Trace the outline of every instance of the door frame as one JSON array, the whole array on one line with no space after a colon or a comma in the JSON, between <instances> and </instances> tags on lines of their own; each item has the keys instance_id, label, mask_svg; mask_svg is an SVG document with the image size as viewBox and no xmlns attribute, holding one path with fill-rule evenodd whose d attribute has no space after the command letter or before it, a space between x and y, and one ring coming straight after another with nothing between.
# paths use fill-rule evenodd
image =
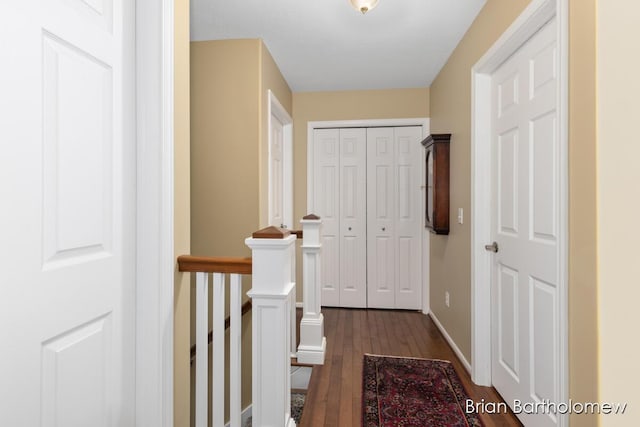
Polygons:
<instances>
[{"instance_id":1,"label":"door frame","mask_svg":"<svg viewBox=\"0 0 640 427\"><path fill-rule=\"evenodd\" d=\"M314 167L314 151L313 147L314 139L314 132L316 129L339 128L350 128L387 127L416 126L422 126L422 137L424 138L430 134L430 118L405 118L403 119L370 119L356 120L310 121L307 124L307 213L314 213L315 208L313 203L314 197L313 187ZM423 285L422 292L422 313L426 315L430 313L430 307L429 292L430 286L429 279L430 265L429 261L430 253L430 233L424 228L424 218L421 216L422 242L422 262L421 281ZM421 161L421 171L420 175L422 180L421 187L425 186L424 178L425 176L424 168L425 160ZM423 192L421 204L422 208L420 212L424 212L425 197Z\"/></svg>"},{"instance_id":2,"label":"door frame","mask_svg":"<svg viewBox=\"0 0 640 427\"><path fill-rule=\"evenodd\" d=\"M173 427L173 372L174 272L176 261L174 254L174 126L174 0L136 0L136 54L136 166L136 303L136 388L135 417L137 426L152 426Z\"/></svg>"},{"instance_id":3,"label":"door frame","mask_svg":"<svg viewBox=\"0 0 640 427\"><path fill-rule=\"evenodd\" d=\"M268 211L267 222L271 217L271 180L272 176L271 163L272 129L272 119L274 116L283 124L283 202L283 221L290 229L294 229L293 216L293 120L272 91L268 89L268 191Z\"/></svg>"},{"instance_id":4,"label":"door frame","mask_svg":"<svg viewBox=\"0 0 640 427\"><path fill-rule=\"evenodd\" d=\"M568 0L534 0L474 66L472 70L471 166L472 186L471 245L472 349L472 378L475 384L491 386L491 257L484 247L491 239L491 203L490 199L491 175L491 77L501 64L517 51L522 45L551 19L557 17L557 35L559 78L560 85L557 102L558 110L558 135L560 148L559 211L560 218L559 231L559 327L560 379L559 402L568 402L568 235L568 41ZM560 426L567 425L569 418L565 415L559 415Z\"/></svg>"}]
</instances>

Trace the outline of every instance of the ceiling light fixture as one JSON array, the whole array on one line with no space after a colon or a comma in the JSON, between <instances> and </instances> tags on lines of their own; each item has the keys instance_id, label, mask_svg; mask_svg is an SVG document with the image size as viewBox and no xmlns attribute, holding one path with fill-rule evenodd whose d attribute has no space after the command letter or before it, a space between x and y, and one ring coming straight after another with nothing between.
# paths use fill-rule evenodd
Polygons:
<instances>
[{"instance_id":1,"label":"ceiling light fixture","mask_svg":"<svg viewBox=\"0 0 640 427\"><path fill-rule=\"evenodd\" d=\"M353 8L359 11L363 14L364 14L373 9L377 6L378 0L349 0Z\"/></svg>"}]
</instances>

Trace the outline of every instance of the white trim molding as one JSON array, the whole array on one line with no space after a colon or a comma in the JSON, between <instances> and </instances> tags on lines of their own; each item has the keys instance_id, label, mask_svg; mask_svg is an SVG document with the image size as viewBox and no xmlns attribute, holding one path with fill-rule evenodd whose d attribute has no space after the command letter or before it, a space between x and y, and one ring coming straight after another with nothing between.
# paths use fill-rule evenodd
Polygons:
<instances>
[{"instance_id":1,"label":"white trim molding","mask_svg":"<svg viewBox=\"0 0 640 427\"><path fill-rule=\"evenodd\" d=\"M471 70L472 90L471 114L472 198L471 233L472 335L472 379L478 385L491 385L491 260L483 245L490 240L491 219L490 206L491 171L491 75L497 68L548 22L555 17L557 21L558 59L560 87L557 99L560 149L560 183L559 206L560 211L559 266L559 320L560 384L558 397L560 402L568 402L568 396L568 245L568 0L533 0L523 12L475 65ZM559 426L568 426L568 416L559 415Z\"/></svg>"},{"instance_id":2,"label":"white trim molding","mask_svg":"<svg viewBox=\"0 0 640 427\"><path fill-rule=\"evenodd\" d=\"M173 380L174 264L174 235L173 221L174 161L173 153L174 91L174 0L137 0L136 5L136 82L137 158L137 244L136 255L137 273L136 283L136 426L173 427Z\"/></svg>"}]
</instances>

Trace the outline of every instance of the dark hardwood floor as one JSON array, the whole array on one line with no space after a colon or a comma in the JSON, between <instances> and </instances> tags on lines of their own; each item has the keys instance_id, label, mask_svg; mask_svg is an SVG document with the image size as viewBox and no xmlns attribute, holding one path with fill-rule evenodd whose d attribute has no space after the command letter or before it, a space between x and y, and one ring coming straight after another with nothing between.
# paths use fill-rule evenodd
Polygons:
<instances>
[{"instance_id":1,"label":"dark hardwood floor","mask_svg":"<svg viewBox=\"0 0 640 427\"><path fill-rule=\"evenodd\" d=\"M362 362L364 353L450 360L453 364L471 398L478 402L482 399L486 402L502 402L501 398L493 388L476 386L471 381L470 376L446 342L433 322L429 317L417 312L380 310L322 308L325 319L325 335L327 339L327 350L325 364L313 368L300 426L305 427L345 427L361 425L361 404ZM480 415L486 427L497 426L522 426L513 414Z\"/></svg>"}]
</instances>

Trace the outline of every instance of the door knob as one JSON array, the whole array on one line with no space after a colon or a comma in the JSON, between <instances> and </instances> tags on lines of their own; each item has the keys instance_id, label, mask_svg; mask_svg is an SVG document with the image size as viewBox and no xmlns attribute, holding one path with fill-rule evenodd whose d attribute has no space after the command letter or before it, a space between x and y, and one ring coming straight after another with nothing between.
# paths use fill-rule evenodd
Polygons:
<instances>
[{"instance_id":1,"label":"door knob","mask_svg":"<svg viewBox=\"0 0 640 427\"><path fill-rule=\"evenodd\" d=\"M348 227L348 231L351 231L352 229L352 227Z\"/></svg>"},{"instance_id":2,"label":"door knob","mask_svg":"<svg viewBox=\"0 0 640 427\"><path fill-rule=\"evenodd\" d=\"M493 242L493 243L489 245L485 245L485 249L488 251L492 252L497 253L499 249L497 242Z\"/></svg>"},{"instance_id":3,"label":"door knob","mask_svg":"<svg viewBox=\"0 0 640 427\"><path fill-rule=\"evenodd\" d=\"M386 231L386 227L382 227L382 231Z\"/></svg>"}]
</instances>

